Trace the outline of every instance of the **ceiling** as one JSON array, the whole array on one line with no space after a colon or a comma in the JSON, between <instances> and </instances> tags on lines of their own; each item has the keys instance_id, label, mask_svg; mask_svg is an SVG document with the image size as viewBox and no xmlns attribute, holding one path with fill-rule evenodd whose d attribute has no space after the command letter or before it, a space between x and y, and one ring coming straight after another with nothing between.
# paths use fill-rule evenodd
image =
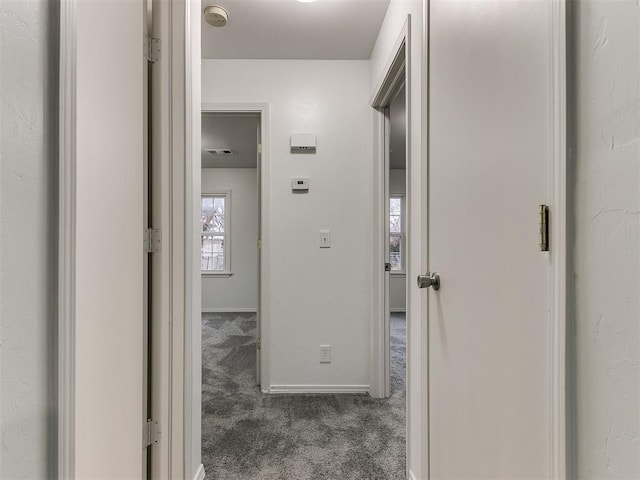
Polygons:
<instances>
[{"instance_id":1,"label":"ceiling","mask_svg":"<svg viewBox=\"0 0 640 480\"><path fill-rule=\"evenodd\" d=\"M202 168L257 168L257 138L260 119L259 114L202 113ZM232 149L233 155L214 155L205 150L214 148Z\"/></svg>"},{"instance_id":2,"label":"ceiling","mask_svg":"<svg viewBox=\"0 0 640 480\"><path fill-rule=\"evenodd\" d=\"M211 27L201 14L202 30L202 59L329 59L344 60L369 59L390 0L317 0L312 3L301 3L296 0L203 0L202 8L212 5L221 5L230 13L226 27Z\"/></svg>"}]
</instances>

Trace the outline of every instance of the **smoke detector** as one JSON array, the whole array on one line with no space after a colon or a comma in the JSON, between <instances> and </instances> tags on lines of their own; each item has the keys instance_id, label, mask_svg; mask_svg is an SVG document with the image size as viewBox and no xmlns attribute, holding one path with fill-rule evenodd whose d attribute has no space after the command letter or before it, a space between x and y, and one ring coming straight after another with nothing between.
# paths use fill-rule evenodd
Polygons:
<instances>
[{"instance_id":1,"label":"smoke detector","mask_svg":"<svg viewBox=\"0 0 640 480\"><path fill-rule=\"evenodd\" d=\"M209 6L204 9L204 15L206 22L215 27L222 27L226 25L228 20L228 11L224 8L220 6L215 5Z\"/></svg>"}]
</instances>

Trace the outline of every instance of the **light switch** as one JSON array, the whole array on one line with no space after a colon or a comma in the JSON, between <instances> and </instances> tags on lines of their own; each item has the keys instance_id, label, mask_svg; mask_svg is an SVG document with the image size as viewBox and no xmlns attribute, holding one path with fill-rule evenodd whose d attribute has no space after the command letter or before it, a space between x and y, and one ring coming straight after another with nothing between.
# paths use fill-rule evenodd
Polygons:
<instances>
[{"instance_id":1,"label":"light switch","mask_svg":"<svg viewBox=\"0 0 640 480\"><path fill-rule=\"evenodd\" d=\"M331 246L331 231L329 230L320 230L319 235L319 244L320 248L330 248Z\"/></svg>"}]
</instances>

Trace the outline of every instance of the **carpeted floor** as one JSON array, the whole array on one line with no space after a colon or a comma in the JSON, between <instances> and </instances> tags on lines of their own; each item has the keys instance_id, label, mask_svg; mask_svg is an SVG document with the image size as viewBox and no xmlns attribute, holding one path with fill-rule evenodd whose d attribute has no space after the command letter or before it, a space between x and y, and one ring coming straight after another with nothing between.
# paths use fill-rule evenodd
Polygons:
<instances>
[{"instance_id":1,"label":"carpeted floor","mask_svg":"<svg viewBox=\"0 0 640 480\"><path fill-rule=\"evenodd\" d=\"M406 327L404 314L393 314L391 322L392 380L392 396L388 399L373 399L366 395L264 395L255 384L255 343L256 323L254 314L203 314L203 399L202 456L207 478L225 480L396 480L405 479L405 349Z\"/></svg>"}]
</instances>

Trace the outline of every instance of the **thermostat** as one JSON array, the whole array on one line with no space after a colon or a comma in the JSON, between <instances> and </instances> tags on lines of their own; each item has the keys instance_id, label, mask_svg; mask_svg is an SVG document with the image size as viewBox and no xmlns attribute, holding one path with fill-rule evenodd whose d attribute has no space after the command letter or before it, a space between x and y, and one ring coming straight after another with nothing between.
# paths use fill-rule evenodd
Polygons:
<instances>
[{"instance_id":1,"label":"thermostat","mask_svg":"<svg viewBox=\"0 0 640 480\"><path fill-rule=\"evenodd\" d=\"M315 153L317 145L317 139L316 135L312 134L292 134L291 137L291 153Z\"/></svg>"},{"instance_id":2,"label":"thermostat","mask_svg":"<svg viewBox=\"0 0 640 480\"><path fill-rule=\"evenodd\" d=\"M292 190L292 191L297 192L308 192L309 188L309 182L308 178L302 178L298 177L300 178L292 178L291 182Z\"/></svg>"}]
</instances>

